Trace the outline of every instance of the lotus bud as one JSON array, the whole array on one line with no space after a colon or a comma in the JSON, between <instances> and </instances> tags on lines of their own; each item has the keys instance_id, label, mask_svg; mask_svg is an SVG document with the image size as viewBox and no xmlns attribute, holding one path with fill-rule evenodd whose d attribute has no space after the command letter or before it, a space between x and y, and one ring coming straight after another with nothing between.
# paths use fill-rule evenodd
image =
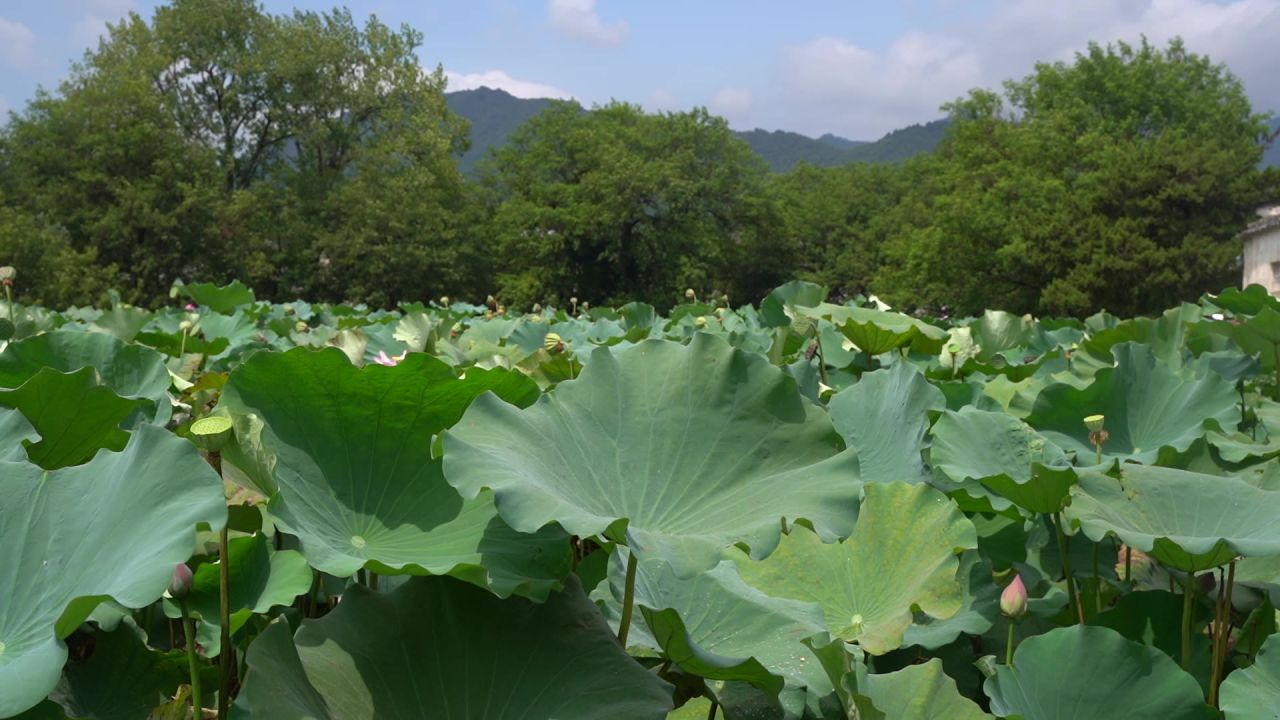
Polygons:
<instances>
[{"instance_id":1,"label":"lotus bud","mask_svg":"<svg viewBox=\"0 0 1280 720\"><path fill-rule=\"evenodd\" d=\"M1091 415L1084 418L1084 422L1088 430L1092 433L1096 433L1102 431L1104 428L1105 416L1100 414L1096 415Z\"/></svg>"},{"instance_id":2,"label":"lotus bud","mask_svg":"<svg viewBox=\"0 0 1280 720\"><path fill-rule=\"evenodd\" d=\"M535 303L532 307L532 313L536 315L540 313L542 309L542 307L539 303Z\"/></svg>"},{"instance_id":3,"label":"lotus bud","mask_svg":"<svg viewBox=\"0 0 1280 720\"><path fill-rule=\"evenodd\" d=\"M190 593L193 581L193 574L189 567L184 563L180 563L175 566L168 589L168 593L171 598L180 600L186 598Z\"/></svg>"},{"instance_id":4,"label":"lotus bud","mask_svg":"<svg viewBox=\"0 0 1280 720\"><path fill-rule=\"evenodd\" d=\"M295 322L295 332L300 333L305 333L310 329L306 322L300 321Z\"/></svg>"},{"instance_id":5,"label":"lotus bud","mask_svg":"<svg viewBox=\"0 0 1280 720\"><path fill-rule=\"evenodd\" d=\"M447 307L450 303L450 298L447 296L442 296L439 300L440 305Z\"/></svg>"},{"instance_id":6,"label":"lotus bud","mask_svg":"<svg viewBox=\"0 0 1280 720\"><path fill-rule=\"evenodd\" d=\"M589 302L587 301L583 301L582 306L582 310L585 311L589 310L590 306Z\"/></svg>"},{"instance_id":7,"label":"lotus bud","mask_svg":"<svg viewBox=\"0 0 1280 720\"><path fill-rule=\"evenodd\" d=\"M193 303L188 303L184 306L184 310L188 312L195 312L198 310L198 306Z\"/></svg>"},{"instance_id":8,"label":"lotus bud","mask_svg":"<svg viewBox=\"0 0 1280 720\"><path fill-rule=\"evenodd\" d=\"M1003 614L1012 619L1016 620L1020 618L1028 611L1028 597L1026 589L1019 575L1015 575L1014 579L1003 591L1000 598L1000 607Z\"/></svg>"},{"instance_id":9,"label":"lotus bud","mask_svg":"<svg viewBox=\"0 0 1280 720\"><path fill-rule=\"evenodd\" d=\"M685 298L690 301L694 301L696 299L696 295L695 291L691 288L685 290Z\"/></svg>"},{"instance_id":10,"label":"lotus bud","mask_svg":"<svg viewBox=\"0 0 1280 720\"><path fill-rule=\"evenodd\" d=\"M284 313L287 315L294 315L296 311L294 306L290 303L283 306Z\"/></svg>"}]
</instances>

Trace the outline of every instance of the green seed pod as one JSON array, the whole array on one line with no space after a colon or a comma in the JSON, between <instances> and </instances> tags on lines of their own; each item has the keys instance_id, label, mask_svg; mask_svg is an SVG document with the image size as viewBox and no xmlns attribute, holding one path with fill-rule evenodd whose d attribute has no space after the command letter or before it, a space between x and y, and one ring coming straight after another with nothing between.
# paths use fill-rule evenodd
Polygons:
<instances>
[{"instance_id":1,"label":"green seed pod","mask_svg":"<svg viewBox=\"0 0 1280 720\"><path fill-rule=\"evenodd\" d=\"M214 415L198 419L190 426L190 436L196 445L207 452L220 452L233 437L234 433L232 421L228 416Z\"/></svg>"},{"instance_id":2,"label":"green seed pod","mask_svg":"<svg viewBox=\"0 0 1280 720\"><path fill-rule=\"evenodd\" d=\"M1084 424L1091 433L1096 433L1102 431L1104 428L1105 416L1100 414L1084 417Z\"/></svg>"}]
</instances>

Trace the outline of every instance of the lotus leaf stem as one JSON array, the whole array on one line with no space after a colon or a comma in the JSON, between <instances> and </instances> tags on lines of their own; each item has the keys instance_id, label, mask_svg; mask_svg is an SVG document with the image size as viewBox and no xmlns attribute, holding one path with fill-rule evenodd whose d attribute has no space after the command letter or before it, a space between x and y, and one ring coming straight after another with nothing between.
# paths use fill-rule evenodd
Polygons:
<instances>
[{"instance_id":1,"label":"lotus leaf stem","mask_svg":"<svg viewBox=\"0 0 1280 720\"><path fill-rule=\"evenodd\" d=\"M1223 666L1226 661L1227 648L1230 636L1231 625L1232 600L1236 560L1232 559L1226 574L1226 580L1220 595L1220 603L1218 613L1218 622L1214 636L1214 664L1211 672L1210 689L1210 704L1217 706Z\"/></svg>"},{"instance_id":2,"label":"lotus leaf stem","mask_svg":"<svg viewBox=\"0 0 1280 720\"><path fill-rule=\"evenodd\" d=\"M820 338L820 332L816 332L814 340L816 347L819 366L819 374L822 384L829 386L827 368Z\"/></svg>"},{"instance_id":3,"label":"lotus leaf stem","mask_svg":"<svg viewBox=\"0 0 1280 720\"><path fill-rule=\"evenodd\" d=\"M1014 621L1010 618L1008 630L1005 661L1006 666L1011 666L1014 649L1015 625Z\"/></svg>"},{"instance_id":4,"label":"lotus leaf stem","mask_svg":"<svg viewBox=\"0 0 1280 720\"><path fill-rule=\"evenodd\" d=\"M202 717L202 692L196 648L194 622L189 613L187 600L183 598L179 602L181 613L181 622L183 627L189 670L193 718L197 720Z\"/></svg>"},{"instance_id":5,"label":"lotus leaf stem","mask_svg":"<svg viewBox=\"0 0 1280 720\"><path fill-rule=\"evenodd\" d=\"M235 648L231 641L230 618L228 530L225 524L219 535L219 553L220 599L221 649L219 657L219 673L218 718L226 718L229 710L229 698L232 682L232 676L235 671Z\"/></svg>"},{"instance_id":6,"label":"lotus leaf stem","mask_svg":"<svg viewBox=\"0 0 1280 720\"><path fill-rule=\"evenodd\" d=\"M9 314L10 323L16 328L15 310L12 297L12 291L10 286L6 283L4 286Z\"/></svg>"},{"instance_id":7,"label":"lotus leaf stem","mask_svg":"<svg viewBox=\"0 0 1280 720\"><path fill-rule=\"evenodd\" d=\"M1191 656L1191 631L1195 576L1193 572L1187 572L1184 579L1183 592L1184 596L1182 626L1182 660L1181 664L1184 671L1190 672Z\"/></svg>"},{"instance_id":8,"label":"lotus leaf stem","mask_svg":"<svg viewBox=\"0 0 1280 720\"><path fill-rule=\"evenodd\" d=\"M638 562L636 554L632 551L629 555L626 571L622 612L619 625L618 639L623 648L627 648L627 640L633 611L635 584Z\"/></svg>"},{"instance_id":9,"label":"lotus leaf stem","mask_svg":"<svg viewBox=\"0 0 1280 720\"><path fill-rule=\"evenodd\" d=\"M1056 534L1058 547L1067 588L1069 602L1075 606L1080 625L1085 623L1083 609L1075 585L1068 555L1068 543L1062 525L1060 512L1055 512L1052 516Z\"/></svg>"},{"instance_id":10,"label":"lotus leaf stem","mask_svg":"<svg viewBox=\"0 0 1280 720\"><path fill-rule=\"evenodd\" d=\"M717 701L713 699L707 716L707 720L715 720L718 712L719 706Z\"/></svg>"}]
</instances>

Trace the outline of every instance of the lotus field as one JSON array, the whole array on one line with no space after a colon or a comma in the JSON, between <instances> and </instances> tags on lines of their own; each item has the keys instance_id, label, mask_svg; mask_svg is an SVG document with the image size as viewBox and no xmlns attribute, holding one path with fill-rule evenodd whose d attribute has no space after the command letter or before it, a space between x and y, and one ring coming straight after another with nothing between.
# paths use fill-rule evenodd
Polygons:
<instances>
[{"instance_id":1,"label":"lotus field","mask_svg":"<svg viewBox=\"0 0 1280 720\"><path fill-rule=\"evenodd\" d=\"M116 719L222 717L262 720L798 718L1250 719L1275 717L1280 704L1280 303L1257 287L1222 292L1145 319L1038 320L999 312L945 322L899 314L868 298L832 305L824 288L794 281L753 307L703 301L692 291L665 316L649 306L535 308L523 314L444 300L395 309L259 302L243 285L174 284L174 307L49 310L0 304L0 717Z\"/></svg>"}]
</instances>

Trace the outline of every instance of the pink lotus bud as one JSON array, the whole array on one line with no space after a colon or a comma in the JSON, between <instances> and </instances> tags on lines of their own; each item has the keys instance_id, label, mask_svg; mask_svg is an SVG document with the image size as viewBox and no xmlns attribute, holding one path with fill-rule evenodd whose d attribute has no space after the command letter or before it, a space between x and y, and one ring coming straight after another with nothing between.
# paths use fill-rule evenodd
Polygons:
<instances>
[{"instance_id":1,"label":"pink lotus bud","mask_svg":"<svg viewBox=\"0 0 1280 720\"><path fill-rule=\"evenodd\" d=\"M168 589L168 594L175 599L182 599L188 596L191 590L193 578L193 574L189 567L183 562L175 566L171 580Z\"/></svg>"},{"instance_id":2,"label":"pink lotus bud","mask_svg":"<svg viewBox=\"0 0 1280 720\"><path fill-rule=\"evenodd\" d=\"M198 310L198 306L193 303L189 303L184 306L184 309L188 312L194 312Z\"/></svg>"},{"instance_id":3,"label":"pink lotus bud","mask_svg":"<svg viewBox=\"0 0 1280 720\"><path fill-rule=\"evenodd\" d=\"M1015 620L1026 614L1028 607L1028 595L1025 587L1019 575L1015 575L1014 579L1004 590L1001 595L1000 602L1001 611L1007 616Z\"/></svg>"}]
</instances>

